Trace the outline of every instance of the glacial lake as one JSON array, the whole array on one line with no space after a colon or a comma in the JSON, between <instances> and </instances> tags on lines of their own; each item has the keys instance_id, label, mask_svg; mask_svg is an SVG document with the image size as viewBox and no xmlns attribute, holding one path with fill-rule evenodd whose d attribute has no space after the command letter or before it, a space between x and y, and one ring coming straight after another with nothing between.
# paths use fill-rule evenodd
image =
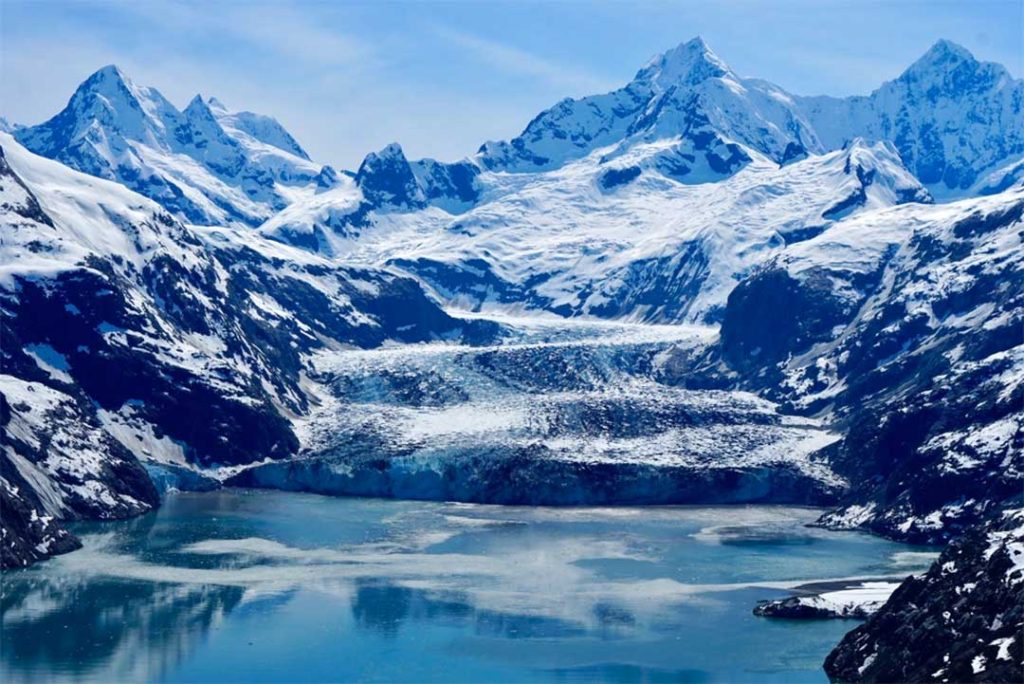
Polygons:
<instances>
[{"instance_id":1,"label":"glacial lake","mask_svg":"<svg viewBox=\"0 0 1024 684\"><path fill-rule=\"evenodd\" d=\"M326 497L269 491L228 490L203 494L172 494L158 512L132 521L75 525L85 549L3 577L0 679L6 683L63 681L246 682L387 681L425 682L822 682L822 659L856 621L775 621L751 615L757 600L787 595L786 587L827 579L903 575L925 568L933 553L857 533L831 532L805 527L819 511L787 507L528 508Z\"/></svg>"}]
</instances>

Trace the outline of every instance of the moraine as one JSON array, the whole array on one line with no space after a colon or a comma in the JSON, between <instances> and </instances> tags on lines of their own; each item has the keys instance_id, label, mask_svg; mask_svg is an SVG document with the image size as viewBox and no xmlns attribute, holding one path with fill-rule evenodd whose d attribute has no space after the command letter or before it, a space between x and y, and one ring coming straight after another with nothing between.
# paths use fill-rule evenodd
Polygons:
<instances>
[{"instance_id":1,"label":"moraine","mask_svg":"<svg viewBox=\"0 0 1024 684\"><path fill-rule=\"evenodd\" d=\"M851 625L848 621L774 621L755 617L750 610L757 600L781 597L806 582L856 578L902 577L923 569L935 554L855 532L833 532L806 527L821 511L790 507L537 508L322 497L291 493L224 490L210 493L172 494L158 511L128 522L76 524L84 549L5 576L1 676L4 681L349 681L375 678L400 681L738 681L826 681L820 662Z\"/></svg>"}]
</instances>

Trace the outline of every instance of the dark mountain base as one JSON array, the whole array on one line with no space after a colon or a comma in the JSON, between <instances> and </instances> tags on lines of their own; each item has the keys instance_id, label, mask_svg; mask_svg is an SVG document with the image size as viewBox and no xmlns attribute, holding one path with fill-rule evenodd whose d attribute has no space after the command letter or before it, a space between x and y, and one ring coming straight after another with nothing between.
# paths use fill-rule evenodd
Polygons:
<instances>
[{"instance_id":1,"label":"dark mountain base","mask_svg":"<svg viewBox=\"0 0 1024 684\"><path fill-rule=\"evenodd\" d=\"M825 669L831 679L846 682L1024 682L1024 515L1017 511L986 527L974 530L951 544L923 577L907 579L872 618L848 634L826 659Z\"/></svg>"}]
</instances>

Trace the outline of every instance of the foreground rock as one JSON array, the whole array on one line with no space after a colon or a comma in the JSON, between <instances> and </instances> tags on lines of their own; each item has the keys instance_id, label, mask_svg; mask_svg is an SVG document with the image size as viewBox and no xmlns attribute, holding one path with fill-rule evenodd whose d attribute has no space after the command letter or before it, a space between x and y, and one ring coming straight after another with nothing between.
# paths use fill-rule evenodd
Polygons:
<instances>
[{"instance_id":1,"label":"foreground rock","mask_svg":"<svg viewBox=\"0 0 1024 684\"><path fill-rule=\"evenodd\" d=\"M985 528L973 531L951 544L924 576L905 580L886 604L864 624L850 632L830 654L825 663L825 670L832 679L847 682L1021 682L1024 676L1024 510L1017 509Z\"/></svg>"},{"instance_id":2,"label":"foreground rock","mask_svg":"<svg viewBox=\"0 0 1024 684\"><path fill-rule=\"evenodd\" d=\"M0 373L0 429L3 433L3 448L0 452L0 569L22 567L42 559L79 548L80 542L61 525L65 520L127 518L150 511L159 503L157 491L139 463L129 451L103 430L78 399L37 382L28 382Z\"/></svg>"}]
</instances>

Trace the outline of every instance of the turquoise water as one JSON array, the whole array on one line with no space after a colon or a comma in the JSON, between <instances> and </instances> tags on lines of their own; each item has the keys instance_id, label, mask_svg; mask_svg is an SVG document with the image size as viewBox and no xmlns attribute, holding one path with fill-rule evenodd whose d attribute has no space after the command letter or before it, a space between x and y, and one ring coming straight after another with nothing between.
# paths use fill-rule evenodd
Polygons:
<instances>
[{"instance_id":1,"label":"turquoise water","mask_svg":"<svg viewBox=\"0 0 1024 684\"><path fill-rule=\"evenodd\" d=\"M820 663L854 621L772 621L751 615L756 600L786 595L788 586L821 579L907 574L924 566L930 553L864 535L805 528L818 511L779 507L552 509L333 498L265 491L224 491L170 496L161 511L133 521L77 526L86 548L27 570L3 575L1 679L5 682L87 681L248 682L364 681L443 682L777 682L826 681Z\"/></svg>"}]
</instances>

